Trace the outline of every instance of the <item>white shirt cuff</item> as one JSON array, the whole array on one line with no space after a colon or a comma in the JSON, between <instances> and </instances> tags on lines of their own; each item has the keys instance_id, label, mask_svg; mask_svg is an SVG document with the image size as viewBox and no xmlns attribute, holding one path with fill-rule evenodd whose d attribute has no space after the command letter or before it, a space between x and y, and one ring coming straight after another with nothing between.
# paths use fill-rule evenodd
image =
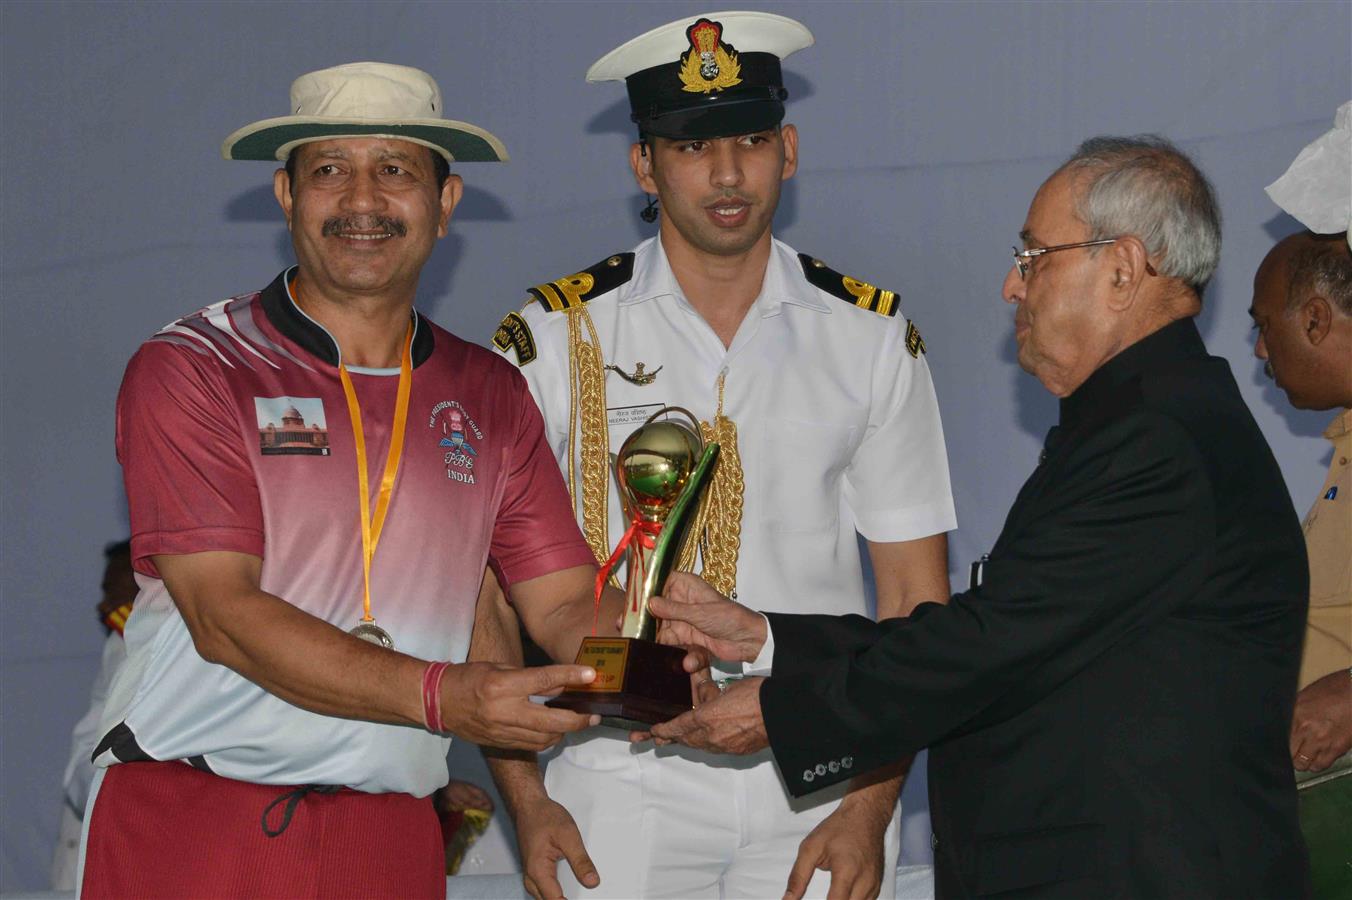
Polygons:
<instances>
[{"instance_id":1,"label":"white shirt cuff","mask_svg":"<svg viewBox=\"0 0 1352 900\"><path fill-rule=\"evenodd\" d=\"M770 627L768 619L764 614L760 614L766 623L766 639L759 653L754 661L743 664L743 675L747 677L763 677L771 675L774 652L774 642L773 633Z\"/></svg>"}]
</instances>

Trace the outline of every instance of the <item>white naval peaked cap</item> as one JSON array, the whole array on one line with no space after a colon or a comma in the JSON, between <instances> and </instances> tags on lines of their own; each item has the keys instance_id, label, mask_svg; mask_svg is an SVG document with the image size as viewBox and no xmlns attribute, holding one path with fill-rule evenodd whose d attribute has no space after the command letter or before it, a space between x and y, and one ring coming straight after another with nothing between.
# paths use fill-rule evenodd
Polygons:
<instances>
[{"instance_id":1,"label":"white naval peaked cap","mask_svg":"<svg viewBox=\"0 0 1352 900\"><path fill-rule=\"evenodd\" d=\"M642 70L674 61L691 46L685 31L699 19L706 19L723 25L723 40L743 52L768 52L782 60L792 53L813 45L815 38L802 23L787 17L759 11L724 11L686 17L655 28L626 42L598 59L586 72L586 82L621 81Z\"/></svg>"},{"instance_id":2,"label":"white naval peaked cap","mask_svg":"<svg viewBox=\"0 0 1352 900\"><path fill-rule=\"evenodd\" d=\"M632 117L642 133L674 138L703 138L749 133L770 128L782 121L785 92L779 60L814 43L813 34L801 23L788 17L757 11L725 11L685 17L650 30L607 53L587 70L587 82L624 81L629 95Z\"/></svg>"},{"instance_id":3,"label":"white naval peaked cap","mask_svg":"<svg viewBox=\"0 0 1352 900\"><path fill-rule=\"evenodd\" d=\"M354 137L382 137L409 141L429 148L450 162L507 160L506 148L496 136L475 125L445 118L439 86L431 76L417 68L378 62L356 62L308 73L294 80L290 92L290 115L257 121L235 131L223 143L221 153L225 159L284 160L297 145L313 141Z\"/></svg>"}]
</instances>

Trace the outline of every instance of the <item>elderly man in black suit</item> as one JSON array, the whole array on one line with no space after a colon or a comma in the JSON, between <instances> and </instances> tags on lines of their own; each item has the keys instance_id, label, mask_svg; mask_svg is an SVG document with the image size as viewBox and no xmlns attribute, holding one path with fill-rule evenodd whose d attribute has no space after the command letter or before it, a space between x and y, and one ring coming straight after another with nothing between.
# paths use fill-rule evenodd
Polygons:
<instances>
[{"instance_id":1,"label":"elderly man in black suit","mask_svg":"<svg viewBox=\"0 0 1352 900\"><path fill-rule=\"evenodd\" d=\"M1190 160L1163 138L1092 138L1042 185L1033 201L1002 293L1014 305L1019 364L1061 400L1059 422L968 591L894 621L755 613L723 599L693 576L674 579L652 610L668 621L667 640L697 645L771 675L733 683L722 696L652 730L657 739L744 753L769 745L793 794L814 791L929 746L937 886L940 897L1297 897L1309 891L1287 745L1309 584L1300 526L1274 458L1245 406L1225 361L1208 355L1193 321L1220 252L1219 214L1211 187Z\"/></svg>"}]
</instances>

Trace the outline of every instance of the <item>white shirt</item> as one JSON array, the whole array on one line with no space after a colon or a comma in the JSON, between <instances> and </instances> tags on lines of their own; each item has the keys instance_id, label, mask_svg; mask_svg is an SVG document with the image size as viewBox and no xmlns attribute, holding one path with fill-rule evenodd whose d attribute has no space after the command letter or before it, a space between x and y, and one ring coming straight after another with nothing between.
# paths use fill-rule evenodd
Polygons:
<instances>
[{"instance_id":1,"label":"white shirt","mask_svg":"<svg viewBox=\"0 0 1352 900\"><path fill-rule=\"evenodd\" d=\"M717 380L726 371L724 413L735 422L746 481L736 584L740 602L760 610L801 613L868 613L856 531L873 542L907 541L950 530L957 526L942 430L931 377L922 352L914 356L906 347L907 320L899 313L890 318L852 305L809 284L794 249L774 240L761 291L728 348L682 294L657 237L637 246L632 278L614 290L588 298L586 306L597 332L605 362L632 373L638 362L657 377L648 385L633 385L609 370L605 377L611 453L615 453L633 428L662 405L682 406L711 423L717 408ZM538 357L520 368L544 416L547 438L562 469L567 470L570 391L567 315L530 302L521 314L534 337ZM609 544L613 549L627 526L612 478L609 501Z\"/></svg>"},{"instance_id":2,"label":"white shirt","mask_svg":"<svg viewBox=\"0 0 1352 900\"><path fill-rule=\"evenodd\" d=\"M89 708L73 728L71 746L71 754L64 774L63 781L67 803L78 818L83 819L92 781L95 773L91 755L103 733L100 726L112 679L126 658L125 641L122 634L114 631L105 636L101 659L101 665L91 688Z\"/></svg>"}]
</instances>

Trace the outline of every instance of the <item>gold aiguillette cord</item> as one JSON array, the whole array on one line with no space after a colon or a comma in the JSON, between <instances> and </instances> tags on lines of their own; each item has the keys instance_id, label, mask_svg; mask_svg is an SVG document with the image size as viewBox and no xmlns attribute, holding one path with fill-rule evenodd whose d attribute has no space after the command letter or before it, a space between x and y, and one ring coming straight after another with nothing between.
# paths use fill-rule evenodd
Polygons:
<instances>
[{"instance_id":1,"label":"gold aiguillette cord","mask_svg":"<svg viewBox=\"0 0 1352 900\"><path fill-rule=\"evenodd\" d=\"M351 421L356 453L363 560L364 591L362 624L368 625L375 621L371 614L370 577L372 560L381 535L403 450L411 384L411 347L413 327L411 321L403 343L396 403L389 446L373 517L370 508L368 468L366 446L360 405L346 367L340 361L339 370Z\"/></svg>"}]
</instances>

